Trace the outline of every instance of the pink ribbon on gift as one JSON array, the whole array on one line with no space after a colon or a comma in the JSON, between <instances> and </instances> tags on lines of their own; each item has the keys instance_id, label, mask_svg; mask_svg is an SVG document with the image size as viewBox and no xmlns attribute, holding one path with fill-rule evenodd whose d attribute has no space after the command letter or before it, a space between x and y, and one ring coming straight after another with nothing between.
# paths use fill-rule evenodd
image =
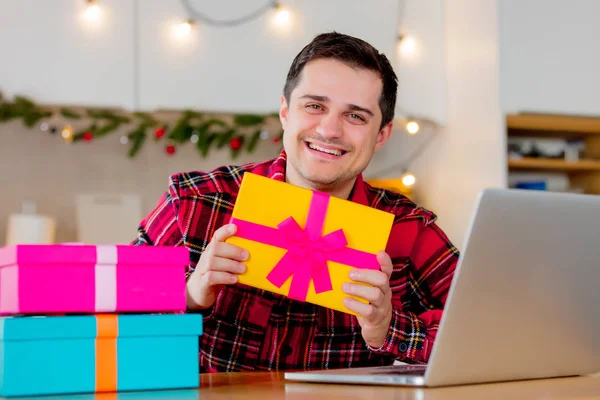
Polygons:
<instances>
[{"instance_id":1,"label":"pink ribbon on gift","mask_svg":"<svg viewBox=\"0 0 600 400\"><path fill-rule=\"evenodd\" d=\"M288 297L298 300L305 301L311 279L317 294L333 290L327 262L330 261L365 269L380 270L376 255L347 247L347 240L342 228L323 236L322 231L330 196L321 192L313 192L305 228L303 230L293 217L289 217L280 223L274 228L235 218L230 221L238 226L236 236L246 239L285 249L288 251L268 274L267 280L280 289L291 276L292 280Z\"/></svg>"}]
</instances>

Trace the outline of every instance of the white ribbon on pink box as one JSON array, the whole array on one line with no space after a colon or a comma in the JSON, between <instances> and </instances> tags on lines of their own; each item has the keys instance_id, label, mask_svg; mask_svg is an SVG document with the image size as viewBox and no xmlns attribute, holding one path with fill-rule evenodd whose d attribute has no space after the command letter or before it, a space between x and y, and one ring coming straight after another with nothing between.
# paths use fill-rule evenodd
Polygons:
<instances>
[{"instance_id":1,"label":"white ribbon on pink box","mask_svg":"<svg viewBox=\"0 0 600 400\"><path fill-rule=\"evenodd\" d=\"M117 304L117 275L116 271L118 259L117 251L117 247L113 245L98 245L96 248L95 285L95 310L101 312L112 312L116 310Z\"/></svg>"}]
</instances>

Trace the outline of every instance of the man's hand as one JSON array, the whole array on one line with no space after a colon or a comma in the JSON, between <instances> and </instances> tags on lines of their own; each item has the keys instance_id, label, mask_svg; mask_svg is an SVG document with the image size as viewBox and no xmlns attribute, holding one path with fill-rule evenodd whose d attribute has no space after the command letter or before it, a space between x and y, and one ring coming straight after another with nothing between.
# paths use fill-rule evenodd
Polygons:
<instances>
[{"instance_id":1,"label":"man's hand","mask_svg":"<svg viewBox=\"0 0 600 400\"><path fill-rule=\"evenodd\" d=\"M368 300L369 304L363 303L355 299L348 297L344 299L344 303L347 308L359 315L358 321L362 328L362 335L367 344L374 348L378 348L382 346L389 330L392 316L391 290L389 284L389 279L392 272L393 266L390 258L385 251L381 251L377 254L377 258L381 267L381 271L362 269L354 269L350 271L349 276L353 281L360 282L372 285L372 287L354 283L345 283L343 289L345 293Z\"/></svg>"},{"instance_id":2,"label":"man's hand","mask_svg":"<svg viewBox=\"0 0 600 400\"><path fill-rule=\"evenodd\" d=\"M215 231L212 239L201 256L199 261L194 271L188 279L186 287L187 296L187 309L192 310L207 309L213 305L218 294L224 285L228 285L235 284L238 280L237 274L245 273L246 267L242 262L248 259L248 252L240 247L225 242L226 239L234 235L236 231L236 225L230 224L222 227Z\"/></svg>"}]
</instances>

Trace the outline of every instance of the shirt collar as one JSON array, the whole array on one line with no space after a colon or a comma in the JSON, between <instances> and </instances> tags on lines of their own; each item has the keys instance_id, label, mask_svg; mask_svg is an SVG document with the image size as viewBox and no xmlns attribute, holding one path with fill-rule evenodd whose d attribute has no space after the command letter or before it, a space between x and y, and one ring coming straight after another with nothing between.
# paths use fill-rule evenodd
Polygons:
<instances>
[{"instance_id":1,"label":"shirt collar","mask_svg":"<svg viewBox=\"0 0 600 400\"><path fill-rule=\"evenodd\" d=\"M285 175L287 159L287 155L283 149L277 158L275 158L268 168L266 172L266 176L271 179L279 181L285 182Z\"/></svg>"},{"instance_id":2,"label":"shirt collar","mask_svg":"<svg viewBox=\"0 0 600 400\"><path fill-rule=\"evenodd\" d=\"M287 155L283 149L277 158L275 158L265 173L267 177L275 180L285 182L285 173L287 161ZM355 183L350 195L350 201L363 205L368 206L369 203L366 191L367 190L367 186L361 174L359 174L356 179Z\"/></svg>"}]
</instances>

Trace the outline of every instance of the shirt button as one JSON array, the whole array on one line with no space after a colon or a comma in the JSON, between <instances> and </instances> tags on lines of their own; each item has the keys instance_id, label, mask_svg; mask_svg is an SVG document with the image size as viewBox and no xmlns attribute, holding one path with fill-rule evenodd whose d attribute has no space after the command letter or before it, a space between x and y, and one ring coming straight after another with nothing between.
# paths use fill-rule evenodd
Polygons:
<instances>
[{"instance_id":1,"label":"shirt button","mask_svg":"<svg viewBox=\"0 0 600 400\"><path fill-rule=\"evenodd\" d=\"M282 347L281 351L281 355L286 356L288 356L292 354L292 350L291 346L287 345L286 345Z\"/></svg>"},{"instance_id":2,"label":"shirt button","mask_svg":"<svg viewBox=\"0 0 600 400\"><path fill-rule=\"evenodd\" d=\"M399 347L399 351L402 353L406 352L408 349L408 345L406 343L402 342L403 343L400 343Z\"/></svg>"}]
</instances>

